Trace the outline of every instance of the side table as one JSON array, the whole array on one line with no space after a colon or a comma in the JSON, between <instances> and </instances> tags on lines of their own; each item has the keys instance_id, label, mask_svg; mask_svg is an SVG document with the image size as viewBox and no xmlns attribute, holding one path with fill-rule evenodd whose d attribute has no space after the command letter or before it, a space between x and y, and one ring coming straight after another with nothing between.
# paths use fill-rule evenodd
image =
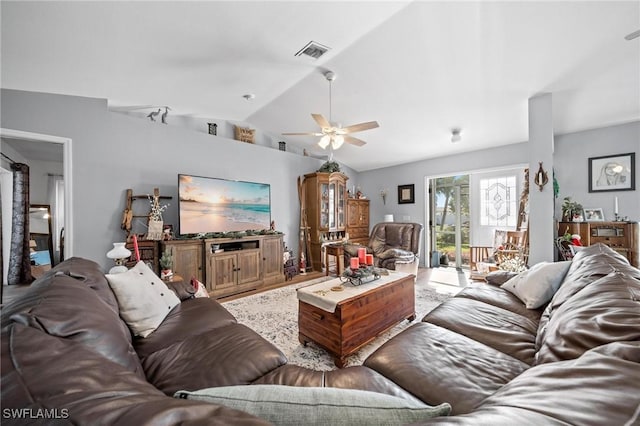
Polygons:
<instances>
[{"instance_id":1,"label":"side table","mask_svg":"<svg viewBox=\"0 0 640 426\"><path fill-rule=\"evenodd\" d=\"M324 247L325 251L325 270L327 277L329 274L329 256L333 256L336 257L336 268L337 276L341 276L342 272L344 268L344 246L341 244L329 244Z\"/></svg>"}]
</instances>

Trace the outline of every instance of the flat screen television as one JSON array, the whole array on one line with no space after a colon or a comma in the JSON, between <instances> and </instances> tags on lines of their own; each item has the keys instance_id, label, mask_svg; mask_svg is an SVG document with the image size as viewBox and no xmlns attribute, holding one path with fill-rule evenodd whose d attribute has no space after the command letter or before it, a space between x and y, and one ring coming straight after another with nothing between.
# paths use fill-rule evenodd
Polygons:
<instances>
[{"instance_id":1,"label":"flat screen television","mask_svg":"<svg viewBox=\"0 0 640 426\"><path fill-rule=\"evenodd\" d=\"M271 220L270 203L270 188L269 184L179 174L178 179L179 203L179 234L190 234L243 231L269 229Z\"/></svg>"}]
</instances>

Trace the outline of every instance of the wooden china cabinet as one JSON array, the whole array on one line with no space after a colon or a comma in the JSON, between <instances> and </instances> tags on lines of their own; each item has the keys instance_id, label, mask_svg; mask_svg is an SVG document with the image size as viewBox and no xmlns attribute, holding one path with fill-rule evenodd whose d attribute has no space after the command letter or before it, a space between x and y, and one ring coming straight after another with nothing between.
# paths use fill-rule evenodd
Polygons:
<instances>
[{"instance_id":1,"label":"wooden china cabinet","mask_svg":"<svg viewBox=\"0 0 640 426\"><path fill-rule=\"evenodd\" d=\"M347 176L339 172L329 173L318 172L305 175L304 182L305 204L309 234L313 270L322 271L322 242L342 240L346 229L346 213L347 193L346 186Z\"/></svg>"}]
</instances>

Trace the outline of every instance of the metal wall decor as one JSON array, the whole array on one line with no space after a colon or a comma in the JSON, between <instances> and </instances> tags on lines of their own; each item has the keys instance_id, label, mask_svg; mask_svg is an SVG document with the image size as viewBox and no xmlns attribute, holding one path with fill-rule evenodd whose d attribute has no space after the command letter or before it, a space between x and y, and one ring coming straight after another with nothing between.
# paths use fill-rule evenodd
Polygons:
<instances>
[{"instance_id":1,"label":"metal wall decor","mask_svg":"<svg viewBox=\"0 0 640 426\"><path fill-rule=\"evenodd\" d=\"M215 123L207 123L208 125L208 133L211 135L217 135L217 124Z\"/></svg>"},{"instance_id":2,"label":"metal wall decor","mask_svg":"<svg viewBox=\"0 0 640 426\"><path fill-rule=\"evenodd\" d=\"M544 186L548 183L548 177L547 172L543 170L542 164L544 163L540 162L539 163L539 168L535 175L534 179L534 183L538 186L540 191L542 191Z\"/></svg>"}]
</instances>

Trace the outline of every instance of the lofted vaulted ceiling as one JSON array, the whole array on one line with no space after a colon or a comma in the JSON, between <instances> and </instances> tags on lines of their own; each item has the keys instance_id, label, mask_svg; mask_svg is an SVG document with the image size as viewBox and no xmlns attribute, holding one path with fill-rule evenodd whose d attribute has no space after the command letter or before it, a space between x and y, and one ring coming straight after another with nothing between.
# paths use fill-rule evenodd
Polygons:
<instances>
[{"instance_id":1,"label":"lofted vaulted ceiling","mask_svg":"<svg viewBox=\"0 0 640 426\"><path fill-rule=\"evenodd\" d=\"M2 26L1 83L4 88L106 98L111 106L170 105L171 113L244 122L312 153L322 153L315 137L278 136L283 132L317 131L311 113L329 114L328 84L322 73L329 69L338 75L333 84L332 119L344 125L377 119L381 127L356 134L369 143L363 147L344 146L334 154L336 159L360 171L528 140L527 99L543 92L552 93L555 133L565 133L640 120L640 38L625 41L625 36L640 29L640 1L544 1L540 2L452 1L378 1L330 2L326 1L80 2L1 1ZM312 40L332 48L319 59L295 57L295 53ZM451 128L462 128L462 141L451 144ZM248 102L242 95L253 93L256 98Z\"/></svg>"}]
</instances>

